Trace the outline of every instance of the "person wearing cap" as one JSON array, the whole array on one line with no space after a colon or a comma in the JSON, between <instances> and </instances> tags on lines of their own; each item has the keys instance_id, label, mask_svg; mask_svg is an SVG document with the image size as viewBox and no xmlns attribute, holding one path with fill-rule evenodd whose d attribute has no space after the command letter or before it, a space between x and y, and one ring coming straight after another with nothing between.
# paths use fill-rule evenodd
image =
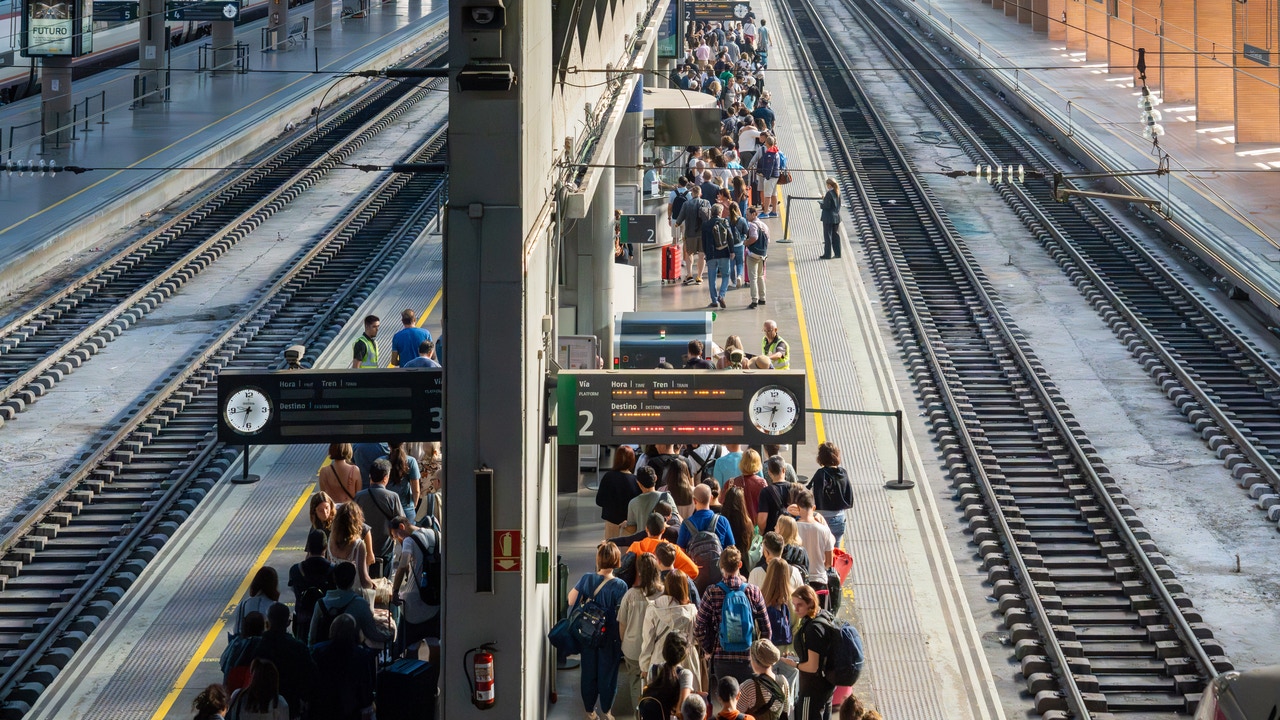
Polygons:
<instances>
[{"instance_id":1,"label":"person wearing cap","mask_svg":"<svg viewBox=\"0 0 1280 720\"><path fill-rule=\"evenodd\" d=\"M749 653L753 676L741 684L737 698L737 706L744 712L759 720L775 720L785 713L789 716L794 692L787 680L780 678L775 674L774 669L781 657L780 651L770 639L762 639L752 643Z\"/></svg>"}]
</instances>

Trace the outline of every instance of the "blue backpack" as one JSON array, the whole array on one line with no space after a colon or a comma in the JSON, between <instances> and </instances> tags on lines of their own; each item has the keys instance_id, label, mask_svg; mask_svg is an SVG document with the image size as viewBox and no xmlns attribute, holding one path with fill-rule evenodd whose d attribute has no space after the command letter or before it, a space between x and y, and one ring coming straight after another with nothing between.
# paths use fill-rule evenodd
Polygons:
<instances>
[{"instance_id":1,"label":"blue backpack","mask_svg":"<svg viewBox=\"0 0 1280 720\"><path fill-rule=\"evenodd\" d=\"M776 645L790 645L793 641L790 606L786 603L766 608L771 630L771 641Z\"/></svg>"},{"instance_id":2,"label":"blue backpack","mask_svg":"<svg viewBox=\"0 0 1280 720\"><path fill-rule=\"evenodd\" d=\"M730 587L723 581L718 584L725 594L721 609L721 619L719 633L719 642L722 649L727 652L741 653L749 650L754 638L754 619L751 605L745 591L745 583L740 584L736 589Z\"/></svg>"},{"instance_id":3,"label":"blue backpack","mask_svg":"<svg viewBox=\"0 0 1280 720\"><path fill-rule=\"evenodd\" d=\"M827 615L820 620L831 628L827 649L823 659L822 675L830 683L838 687L851 686L855 684L865 664L865 657L860 633L852 625Z\"/></svg>"}]
</instances>

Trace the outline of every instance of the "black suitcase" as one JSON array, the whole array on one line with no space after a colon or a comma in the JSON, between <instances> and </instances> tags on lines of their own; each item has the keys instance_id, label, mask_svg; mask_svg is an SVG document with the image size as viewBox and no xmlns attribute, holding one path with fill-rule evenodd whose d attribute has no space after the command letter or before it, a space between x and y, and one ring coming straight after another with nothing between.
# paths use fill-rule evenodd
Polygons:
<instances>
[{"instance_id":1,"label":"black suitcase","mask_svg":"<svg viewBox=\"0 0 1280 720\"><path fill-rule=\"evenodd\" d=\"M378 720L433 720L436 716L435 707L437 691L436 687L438 671L424 661L406 658L398 660L380 670L377 677L376 703Z\"/></svg>"}]
</instances>

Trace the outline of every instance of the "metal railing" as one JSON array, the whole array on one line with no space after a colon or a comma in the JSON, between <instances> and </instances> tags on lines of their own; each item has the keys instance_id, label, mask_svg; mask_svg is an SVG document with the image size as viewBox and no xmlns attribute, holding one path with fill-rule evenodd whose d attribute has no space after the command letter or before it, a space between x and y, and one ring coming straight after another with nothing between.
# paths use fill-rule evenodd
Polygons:
<instances>
[{"instance_id":1,"label":"metal railing","mask_svg":"<svg viewBox=\"0 0 1280 720\"><path fill-rule=\"evenodd\" d=\"M848 410L817 408L805 408L806 413L821 415L825 414L849 416L884 417L895 417L896 433L896 478L887 482L884 486L889 489L910 489L915 486L915 482L905 477L904 434L904 424L903 411L899 409L888 411L856 410ZM792 444L792 466L797 465L797 446Z\"/></svg>"}]
</instances>

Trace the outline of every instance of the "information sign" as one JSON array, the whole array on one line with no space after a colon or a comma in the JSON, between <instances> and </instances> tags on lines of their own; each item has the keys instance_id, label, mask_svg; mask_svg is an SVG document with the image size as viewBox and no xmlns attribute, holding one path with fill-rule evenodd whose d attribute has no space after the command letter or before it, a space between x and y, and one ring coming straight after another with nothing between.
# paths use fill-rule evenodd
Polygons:
<instances>
[{"instance_id":1,"label":"information sign","mask_svg":"<svg viewBox=\"0 0 1280 720\"><path fill-rule=\"evenodd\" d=\"M139 16L139 2L135 0L99 0L93 3L94 18L98 21L109 22L127 22L137 20Z\"/></svg>"},{"instance_id":2,"label":"information sign","mask_svg":"<svg viewBox=\"0 0 1280 720\"><path fill-rule=\"evenodd\" d=\"M561 445L590 444L633 444L703 442L761 444L802 444L805 439L805 375L803 371L625 370L563 371L558 375L558 440Z\"/></svg>"},{"instance_id":3,"label":"information sign","mask_svg":"<svg viewBox=\"0 0 1280 720\"><path fill-rule=\"evenodd\" d=\"M656 216L649 214L623 214L620 221L621 226L620 239L621 243L657 244L657 221Z\"/></svg>"},{"instance_id":4,"label":"information sign","mask_svg":"<svg viewBox=\"0 0 1280 720\"><path fill-rule=\"evenodd\" d=\"M442 399L442 370L438 367L385 370L359 369L326 371L316 370L286 370L270 372L224 370L217 379L218 413L218 436L221 441L243 445L298 444L335 442L438 441L442 439L443 410Z\"/></svg>"},{"instance_id":5,"label":"information sign","mask_svg":"<svg viewBox=\"0 0 1280 720\"><path fill-rule=\"evenodd\" d=\"M744 21L747 15L751 10L750 3L742 0L685 0L686 19L729 21Z\"/></svg>"},{"instance_id":6,"label":"information sign","mask_svg":"<svg viewBox=\"0 0 1280 720\"><path fill-rule=\"evenodd\" d=\"M507 529L505 530L493 530L493 570L497 572L520 572L522 568L521 557L521 531L517 529Z\"/></svg>"},{"instance_id":7,"label":"information sign","mask_svg":"<svg viewBox=\"0 0 1280 720\"><path fill-rule=\"evenodd\" d=\"M223 0L219 1L199 0L170 0L166 5L166 19L176 21L235 21L239 18L241 3L237 0Z\"/></svg>"},{"instance_id":8,"label":"information sign","mask_svg":"<svg viewBox=\"0 0 1280 720\"><path fill-rule=\"evenodd\" d=\"M92 39L93 7L92 0L24 0L22 18L23 41L20 53L25 57L77 56L92 52Z\"/></svg>"}]
</instances>

